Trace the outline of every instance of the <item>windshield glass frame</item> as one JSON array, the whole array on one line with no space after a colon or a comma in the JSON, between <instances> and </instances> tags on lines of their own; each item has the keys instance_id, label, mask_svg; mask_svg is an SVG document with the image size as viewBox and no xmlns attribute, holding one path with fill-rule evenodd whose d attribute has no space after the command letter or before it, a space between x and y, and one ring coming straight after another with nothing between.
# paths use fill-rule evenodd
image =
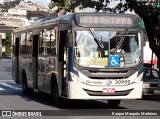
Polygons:
<instances>
[{"instance_id":1,"label":"windshield glass frame","mask_svg":"<svg viewBox=\"0 0 160 119\"><path fill-rule=\"evenodd\" d=\"M74 50L75 51L74 54L74 62L82 67L95 68L124 68L134 67L138 65L142 62L142 53L141 40L140 33L137 29L137 31L133 31L129 30L129 31L125 29L121 30L113 29L114 30L95 29L94 32L110 32L112 34L108 41L109 42L108 49L108 53L106 51L106 54L108 54L108 60L107 62L102 58L103 59L96 59L100 61L98 62L105 63L103 62L107 63L107 64L106 66L100 65L95 66L93 65L94 66L88 65L90 66L85 65L84 66L82 62L82 64L77 61L76 57L76 53L77 47L76 49L77 45L76 47L77 32L81 32L85 31L89 33L90 33L90 37L93 37L91 45L94 41L95 43L94 47L95 45L96 47L96 41L94 40L94 36L92 34L89 29L78 29L74 30L74 36L73 34L74 39L75 39L73 44ZM123 57L118 57L119 61L117 62L121 62L117 65L112 66L110 64L109 66L111 59L111 57L109 56L113 55L113 52L117 54L114 54L114 58L113 56L112 59L117 58L115 55L117 55L119 51L115 49L117 49L118 48L112 49L111 43L110 42L111 38L116 37L114 36L118 37L118 35L122 37L119 39L125 39L125 37L129 37L130 35L130 37L134 36L138 38L135 40L139 40L136 42L138 42L137 46L138 52L138 61L136 61L136 64L135 62L134 65L124 65L124 62L122 61L125 61L124 55ZM121 54L123 52L124 54L124 50L121 50ZM124 37L123 35L128 35ZM116 36L115 34L116 32ZM97 35L96 37L98 37ZM102 42L101 40L100 42ZM124 42L123 40L122 42ZM133 64L133 63L130 63L132 64ZM132 34L134 35L131 35ZM98 47L98 44L97 45ZM133 47L132 48L133 50Z\"/></svg>"}]
</instances>

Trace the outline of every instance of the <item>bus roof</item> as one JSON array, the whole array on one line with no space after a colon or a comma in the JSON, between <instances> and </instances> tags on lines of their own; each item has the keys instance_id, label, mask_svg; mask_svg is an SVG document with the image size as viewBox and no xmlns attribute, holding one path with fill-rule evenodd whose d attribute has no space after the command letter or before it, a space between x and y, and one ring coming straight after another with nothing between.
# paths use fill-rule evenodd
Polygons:
<instances>
[{"instance_id":1,"label":"bus roof","mask_svg":"<svg viewBox=\"0 0 160 119\"><path fill-rule=\"evenodd\" d=\"M93 12L89 13L74 13L68 14L64 16L58 17L53 16L44 18L42 19L37 20L32 23L30 23L32 24L21 28L14 29L15 34L16 32L20 32L28 30L39 29L37 28L45 27L56 24L61 23L71 23L72 20L74 19L74 20L76 19L76 15L85 15L85 16L89 15L100 16L98 15L106 16L110 15L115 16L126 16L131 17L129 16L138 17L138 15L132 14L115 13L104 13L96 12Z\"/></svg>"},{"instance_id":2,"label":"bus roof","mask_svg":"<svg viewBox=\"0 0 160 119\"><path fill-rule=\"evenodd\" d=\"M23 31L36 29L49 26L54 25L60 23L65 23L63 24L70 23L66 20L64 20L60 17L54 18L56 17L48 17L46 18L40 19L36 21L35 20L32 24L31 22L31 25L30 25L23 27L15 29L14 30L15 34L17 32L22 32Z\"/></svg>"}]
</instances>

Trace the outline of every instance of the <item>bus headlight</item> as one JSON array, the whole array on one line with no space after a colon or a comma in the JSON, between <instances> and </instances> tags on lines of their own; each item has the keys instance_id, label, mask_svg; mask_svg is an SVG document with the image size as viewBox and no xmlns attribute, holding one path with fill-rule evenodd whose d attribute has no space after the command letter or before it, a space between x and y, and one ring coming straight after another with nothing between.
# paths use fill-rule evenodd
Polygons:
<instances>
[{"instance_id":1,"label":"bus headlight","mask_svg":"<svg viewBox=\"0 0 160 119\"><path fill-rule=\"evenodd\" d=\"M150 84L143 83L143 88L149 88L150 86Z\"/></svg>"},{"instance_id":2,"label":"bus headlight","mask_svg":"<svg viewBox=\"0 0 160 119\"><path fill-rule=\"evenodd\" d=\"M81 79L76 75L74 73L70 72L71 75L71 79L75 82L83 83L81 82L83 82L82 79Z\"/></svg>"},{"instance_id":3,"label":"bus headlight","mask_svg":"<svg viewBox=\"0 0 160 119\"><path fill-rule=\"evenodd\" d=\"M142 80L143 76L143 73L139 75L133 82L138 83Z\"/></svg>"}]
</instances>

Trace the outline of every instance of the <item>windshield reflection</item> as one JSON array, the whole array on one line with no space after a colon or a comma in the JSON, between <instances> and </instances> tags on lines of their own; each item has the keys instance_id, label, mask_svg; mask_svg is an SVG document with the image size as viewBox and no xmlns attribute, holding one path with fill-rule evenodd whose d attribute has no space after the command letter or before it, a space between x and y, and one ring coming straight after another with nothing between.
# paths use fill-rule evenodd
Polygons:
<instances>
[{"instance_id":1,"label":"windshield reflection","mask_svg":"<svg viewBox=\"0 0 160 119\"><path fill-rule=\"evenodd\" d=\"M85 31L76 31L75 53L75 58L76 62L82 66L87 67L98 67L102 68L107 67L129 67L134 66L140 62L140 51L138 37L138 33L128 32L124 34L124 32L108 31L94 31L95 34L97 38L95 41L95 36L88 30ZM101 44L105 47L100 47L96 40L100 40L98 42L103 43Z\"/></svg>"}]
</instances>

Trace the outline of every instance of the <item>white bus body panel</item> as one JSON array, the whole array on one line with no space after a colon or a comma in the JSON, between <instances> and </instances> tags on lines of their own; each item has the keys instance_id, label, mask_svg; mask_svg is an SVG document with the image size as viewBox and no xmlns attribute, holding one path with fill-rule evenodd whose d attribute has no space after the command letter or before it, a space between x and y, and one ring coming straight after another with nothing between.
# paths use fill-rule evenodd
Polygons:
<instances>
[{"instance_id":1,"label":"white bus body panel","mask_svg":"<svg viewBox=\"0 0 160 119\"><path fill-rule=\"evenodd\" d=\"M142 97L142 90L143 80L142 82L140 78L138 81L139 82L134 82L134 81L137 77L138 72L137 72L128 78L131 82L130 84L126 85L107 85L105 84L105 80L103 80L103 81L99 79L100 80L91 79L87 77L86 77L82 74L79 72L77 73L79 73L79 77L84 81L82 82L86 82L86 80L95 81L101 81L104 83L101 85L90 85L83 83L71 81L68 82L68 99L138 99ZM114 88L116 92L117 91L125 91L133 89L128 95L120 96L109 96L105 95L101 96L93 96L93 95L91 96L88 94L87 93L84 89L92 91L102 91L103 88Z\"/></svg>"},{"instance_id":2,"label":"white bus body panel","mask_svg":"<svg viewBox=\"0 0 160 119\"><path fill-rule=\"evenodd\" d=\"M131 88L135 88L131 91L131 93L126 96L91 96L86 93L82 88L86 86L83 83L82 85L80 84L78 84L74 82L69 82L68 85L69 89L68 90L68 99L140 99L142 96L142 87L143 81L141 81L137 84L133 84L128 86L119 86L115 87L117 91L118 90L123 90L121 91L126 90ZM95 88L97 92L97 90L101 90L102 88L106 88L104 85L103 87L97 86L91 86L89 87L87 86L89 88L92 90L95 90Z\"/></svg>"}]
</instances>

